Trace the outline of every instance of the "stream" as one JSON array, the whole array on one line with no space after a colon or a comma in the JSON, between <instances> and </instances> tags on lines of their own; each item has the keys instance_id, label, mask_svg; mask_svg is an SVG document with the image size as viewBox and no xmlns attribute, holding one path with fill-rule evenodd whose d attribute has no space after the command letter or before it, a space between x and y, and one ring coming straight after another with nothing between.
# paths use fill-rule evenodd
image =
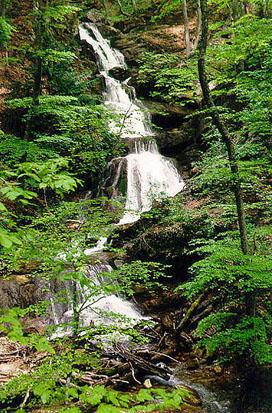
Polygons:
<instances>
[{"instance_id":1,"label":"stream","mask_svg":"<svg viewBox=\"0 0 272 413\"><path fill-rule=\"evenodd\" d=\"M165 197L172 197L184 189L184 182L172 160L161 155L156 144L156 135L152 129L150 119L150 115L141 102L137 100L134 89L128 85L129 79L121 81L111 75L113 69L119 69L125 72L127 68L123 54L110 46L110 42L102 36L96 25L91 23L83 23L79 29L80 40L87 43L95 55L100 74L104 81L105 88L104 95L104 105L120 118L120 122L114 121L110 125L113 132L118 133L125 141L129 143L130 151L124 158L120 158L119 162L126 167L127 191L124 215L117 225L122 225L136 222L140 217L142 213L151 209L153 200L161 200ZM116 313L126 317L133 326L144 318L136 305L117 295L97 296L92 298L92 302L88 301L87 290L79 286L80 305L84 304L84 309L81 313L81 322L82 326L88 326L92 323L97 324L101 323L112 324L116 321L105 313ZM170 380L177 385L186 385L197 392L203 404L203 412L212 413L230 413L226 403L218 403L216 395L201 385L193 383L179 376L174 376ZM51 300L52 312L55 324L64 323L72 319L72 307L60 305ZM94 286L99 285L100 274L106 271L110 272L111 268L104 257L99 264L89 265L85 275L93 281ZM99 253L102 252L107 242L107 238L101 238L95 247L85 250L86 255L99 258ZM121 167L117 167L114 181L117 186L121 173ZM68 283L66 287L67 301L71 303L71 287ZM60 335L65 332L58 331L55 335Z\"/></svg>"}]
</instances>

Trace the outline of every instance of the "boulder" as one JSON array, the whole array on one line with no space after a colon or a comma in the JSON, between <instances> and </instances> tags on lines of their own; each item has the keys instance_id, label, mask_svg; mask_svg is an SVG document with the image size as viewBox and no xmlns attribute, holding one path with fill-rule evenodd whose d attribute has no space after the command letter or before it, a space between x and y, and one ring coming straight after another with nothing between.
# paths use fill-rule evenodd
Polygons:
<instances>
[{"instance_id":1,"label":"boulder","mask_svg":"<svg viewBox=\"0 0 272 413\"><path fill-rule=\"evenodd\" d=\"M39 290L36 285L34 280L26 275L15 275L5 279L1 279L0 284L0 308L6 308L19 307L24 308L29 306L37 302L39 293Z\"/></svg>"}]
</instances>

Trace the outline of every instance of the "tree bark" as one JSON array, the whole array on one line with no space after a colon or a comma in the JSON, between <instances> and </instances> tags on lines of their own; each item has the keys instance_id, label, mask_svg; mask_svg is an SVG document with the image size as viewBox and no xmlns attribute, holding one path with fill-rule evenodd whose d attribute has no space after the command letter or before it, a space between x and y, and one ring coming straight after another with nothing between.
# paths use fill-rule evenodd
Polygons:
<instances>
[{"instance_id":1,"label":"tree bark","mask_svg":"<svg viewBox=\"0 0 272 413\"><path fill-rule=\"evenodd\" d=\"M34 71L34 77L33 96L33 104L35 105L39 105L39 98L41 93L42 79L42 60L40 57L36 57L34 65L35 65Z\"/></svg>"},{"instance_id":2,"label":"tree bark","mask_svg":"<svg viewBox=\"0 0 272 413\"><path fill-rule=\"evenodd\" d=\"M78 296L77 285L76 281L73 280L72 283L72 309L73 313L72 328L72 337L75 345L75 342L78 336L79 331L80 315L78 308Z\"/></svg>"},{"instance_id":3,"label":"tree bark","mask_svg":"<svg viewBox=\"0 0 272 413\"><path fill-rule=\"evenodd\" d=\"M199 78L202 90L204 102L205 106L211 108L211 114L213 122L220 134L223 142L224 142L227 150L230 167L232 173L233 181L232 186L235 198L239 228L241 248L244 254L249 254L249 248L246 224L243 199L238 164L236 156L235 149L231 136L215 105L210 92L208 82L206 71L206 53L208 42L208 35L207 0L200 0L201 13L202 17L201 28L201 35L198 50L199 50L198 65Z\"/></svg>"},{"instance_id":4,"label":"tree bark","mask_svg":"<svg viewBox=\"0 0 272 413\"><path fill-rule=\"evenodd\" d=\"M137 4L136 0L132 0L132 7L134 12L138 11L137 10Z\"/></svg>"},{"instance_id":5,"label":"tree bark","mask_svg":"<svg viewBox=\"0 0 272 413\"><path fill-rule=\"evenodd\" d=\"M191 52L190 31L189 33L189 23L187 7L187 0L183 0L183 8L184 26L184 36L186 51L186 55L188 58Z\"/></svg>"},{"instance_id":6,"label":"tree bark","mask_svg":"<svg viewBox=\"0 0 272 413\"><path fill-rule=\"evenodd\" d=\"M197 17L197 29L195 41L193 47L193 48L195 51L198 47L201 33L201 24L202 20L201 13L201 9L200 0L198 0Z\"/></svg>"},{"instance_id":7,"label":"tree bark","mask_svg":"<svg viewBox=\"0 0 272 413\"><path fill-rule=\"evenodd\" d=\"M42 14L46 6L48 6L48 0L35 0L33 5L33 9L35 13L34 20L33 28L35 37L34 44L34 51L36 56L33 62L33 68L34 72L33 79L34 83L33 88L33 94L32 96L34 105L39 105L39 98L41 93L42 83L42 79L43 63L42 59L38 54L39 51L43 49L44 30L46 29L43 23L43 19Z\"/></svg>"},{"instance_id":8,"label":"tree bark","mask_svg":"<svg viewBox=\"0 0 272 413\"><path fill-rule=\"evenodd\" d=\"M14 0L0 0L0 13L1 17L6 18L6 15L8 11L10 11L12 5L12 1Z\"/></svg>"}]
</instances>

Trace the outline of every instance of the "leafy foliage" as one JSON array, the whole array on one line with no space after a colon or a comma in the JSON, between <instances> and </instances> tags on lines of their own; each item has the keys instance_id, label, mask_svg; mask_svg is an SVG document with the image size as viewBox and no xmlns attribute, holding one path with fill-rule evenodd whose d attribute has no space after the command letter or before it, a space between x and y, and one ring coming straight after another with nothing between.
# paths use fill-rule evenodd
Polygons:
<instances>
[{"instance_id":1,"label":"leafy foliage","mask_svg":"<svg viewBox=\"0 0 272 413\"><path fill-rule=\"evenodd\" d=\"M196 330L196 336L201 337L200 344L206 346L208 352L219 354L224 357L238 357L246 354L250 350L252 359L261 364L271 363L271 347L269 343L271 335L271 318L269 314L269 293L272 287L271 271L272 257L268 252L270 243L269 237L261 233L255 237L258 246L258 237L261 243L258 249L258 254L244 255L231 235L222 240L213 241L196 249L204 257L191 266L194 278L180 287L185 295L190 298L195 297L204 292L212 297L218 308L218 312L203 319L199 324ZM261 304L255 316L248 316L242 307L246 305L246 296L251 293L257 300L257 305Z\"/></svg>"},{"instance_id":2,"label":"leafy foliage","mask_svg":"<svg viewBox=\"0 0 272 413\"><path fill-rule=\"evenodd\" d=\"M99 361L95 356L87 353L83 354L77 351L74 355L70 352L61 355L61 357L56 355L52 361L43 363L35 372L30 375L22 375L16 378L0 389L0 401L3 406L8 406L12 403L23 398L26 391L30 392L30 399L26 404L33 407L42 404L46 406L58 403L64 404L68 403L73 404L79 404L80 407L64 408L60 411L70 413L79 412L83 411L87 408L97 408L97 412L103 413L110 412L114 412L119 413L124 412L131 413L141 411L145 411L152 412L159 409L161 411L171 408L179 409L190 396L188 390L184 388L169 391L162 389L142 389L135 394L131 393L120 392L100 385L94 387L84 386L71 386L66 388L58 384L70 377L72 372L76 373L79 366L87 361L90 368L96 367Z\"/></svg>"},{"instance_id":3,"label":"leafy foliage","mask_svg":"<svg viewBox=\"0 0 272 413\"><path fill-rule=\"evenodd\" d=\"M16 29L10 24L9 24L7 20L0 16L0 48L2 48L7 45L11 37L13 32Z\"/></svg>"},{"instance_id":4,"label":"leafy foliage","mask_svg":"<svg viewBox=\"0 0 272 413\"><path fill-rule=\"evenodd\" d=\"M19 99L15 99L9 102L11 109L15 111L21 109L27 111L24 117L24 121L28 125L27 132L31 137L33 143L26 144L22 142L21 146L26 146L35 148L40 147L39 152L42 158L46 154L53 158L60 156L69 158L69 165L66 161L68 167L80 178L89 179L91 184L96 185L103 176L109 160L113 157L119 155L122 150L122 146L119 137L109 131L108 125L110 121L110 114L101 106L93 104L82 104L78 98L71 96L45 96L40 98L40 102L39 106L32 107L30 98Z\"/></svg>"},{"instance_id":5,"label":"leafy foliage","mask_svg":"<svg viewBox=\"0 0 272 413\"><path fill-rule=\"evenodd\" d=\"M0 176L0 236L1 272L6 276L28 270L57 305L69 307L71 319L57 326L57 333L69 330L72 339L47 340L54 332L52 328L40 334L26 333L22 318L31 316L48 318L49 302L44 302L42 311L32 308L3 310L0 317L1 333L19 342L31 351L47 352L47 360L29 374L14 379L0 389L1 407L20 412L42 406L56 406L63 413L78 413L82 411L121 412L180 410L189 397L187 390L142 389L133 393L120 392L104 386L82 386L77 376L83 371L92 371L99 367L99 357L89 346L102 338L118 340L124 334L134 343L146 343L147 338L124 317L115 314L98 312L101 320L106 316L114 323L84 326L80 325L80 315L102 296L111 294L132 297L136 288L152 294L167 288L165 278L174 268L147 260L130 260L129 251L107 247L110 259L115 264L117 258L128 259L122 266L100 274L99 281L85 275L88 263L97 264L97 256L86 257L83 250L94 247L101 236L109 237L122 211L118 202L102 198L94 198L100 191L109 161L123 154L124 150L120 137L109 131L114 117L101 106L101 83L83 48L79 51L76 35L80 10L73 2L63 0L39 1L31 11L28 7L18 19L21 5L14 9L11 1L6 0L4 13L0 20L0 45L7 55L5 65L6 76L16 76L9 67L15 62L22 76L9 86L15 99L5 102L3 130L0 134L1 171ZM198 110L193 114L199 122L198 147L201 157L193 165L185 194L155 205L152 211L145 213L141 223L128 231L143 232L143 239L153 228L164 231L163 261L173 257L171 248L176 248L178 258L182 265L182 281L176 290L188 304L204 296L214 311L209 315L204 313L193 334L197 344L205 348L210 359L266 367L271 365L271 278L272 268L271 245L271 50L272 38L270 2L250 1L209 0L209 10L211 19L208 58L208 74L212 94L221 116L228 126L235 145L246 204L247 222L250 238L250 254L244 255L240 252L235 205L232 193L233 178L229 170L226 151L210 121L210 111ZM166 103L195 108L200 104L195 56L184 59L182 55L159 50L144 52L138 63L136 83L146 96ZM176 0L158 2L122 0L117 2L104 2L98 14L123 27L132 25L135 32L148 29L156 22L181 24L182 1ZM197 2L189 2L190 36L196 37L195 19ZM181 240L183 245L168 245L167 231ZM86 12L94 5L90 0L77 2ZM248 297L255 298L255 306L249 315ZM17 37L14 24L16 18L19 23ZM35 89L39 99L33 100ZM71 301L67 304L67 289ZM85 301L80 297L84 290Z\"/></svg>"},{"instance_id":6,"label":"leafy foliage","mask_svg":"<svg viewBox=\"0 0 272 413\"><path fill-rule=\"evenodd\" d=\"M80 181L75 179L70 175L61 170L68 168L68 159L60 158L61 157L47 161L42 164L31 162L27 162L21 163L18 169L19 174L17 178L25 178L26 186L28 183L33 187L38 186L39 189L47 190L48 188L54 191L59 195L63 195L68 192L75 190L75 189Z\"/></svg>"},{"instance_id":7,"label":"leafy foliage","mask_svg":"<svg viewBox=\"0 0 272 413\"><path fill-rule=\"evenodd\" d=\"M138 80L139 84L144 85L148 88L150 96L166 102L176 103L182 106L196 101L196 84L197 78L196 69L196 65L193 60L189 62L181 61L180 57L176 54L172 54L166 53L162 54L150 52L146 52L141 56Z\"/></svg>"}]
</instances>

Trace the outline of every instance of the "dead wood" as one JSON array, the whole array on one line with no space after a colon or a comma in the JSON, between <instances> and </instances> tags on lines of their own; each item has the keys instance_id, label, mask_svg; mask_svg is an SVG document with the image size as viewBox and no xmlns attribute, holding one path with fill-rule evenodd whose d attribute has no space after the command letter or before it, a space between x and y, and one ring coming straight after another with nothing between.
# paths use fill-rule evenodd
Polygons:
<instances>
[{"instance_id":1,"label":"dead wood","mask_svg":"<svg viewBox=\"0 0 272 413\"><path fill-rule=\"evenodd\" d=\"M125 347L121 345L116 345L115 350L118 355L125 361L130 363L133 368L137 370L141 370L146 373L162 377L163 379L168 380L170 376L171 372L171 370L166 366L162 367L155 364L149 361L142 357L138 354L129 350Z\"/></svg>"}]
</instances>

